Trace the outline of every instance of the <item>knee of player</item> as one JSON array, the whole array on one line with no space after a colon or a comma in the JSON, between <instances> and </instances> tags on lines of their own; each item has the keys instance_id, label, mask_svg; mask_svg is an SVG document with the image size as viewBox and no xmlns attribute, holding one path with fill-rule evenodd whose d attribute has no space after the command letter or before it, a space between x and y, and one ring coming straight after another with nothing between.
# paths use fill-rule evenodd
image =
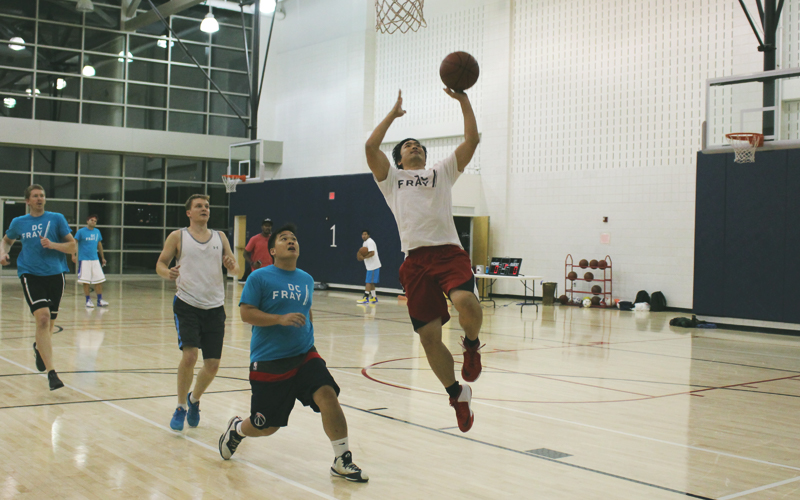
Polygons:
<instances>
[{"instance_id":1,"label":"knee of player","mask_svg":"<svg viewBox=\"0 0 800 500\"><path fill-rule=\"evenodd\" d=\"M315 401L321 410L337 407L339 406L338 397L333 387L326 385L319 388L313 395Z\"/></svg>"},{"instance_id":2,"label":"knee of player","mask_svg":"<svg viewBox=\"0 0 800 500\"><path fill-rule=\"evenodd\" d=\"M197 348L184 348L182 355L182 361L181 361L183 365L188 366L194 367L198 359L198 355Z\"/></svg>"},{"instance_id":3,"label":"knee of player","mask_svg":"<svg viewBox=\"0 0 800 500\"><path fill-rule=\"evenodd\" d=\"M44 309L39 310L44 312L35 315L35 319L37 328L49 328L51 319L51 315Z\"/></svg>"},{"instance_id":4,"label":"knee of player","mask_svg":"<svg viewBox=\"0 0 800 500\"><path fill-rule=\"evenodd\" d=\"M204 359L204 363L203 365L205 370L212 373L216 374L219 368L220 364L220 359Z\"/></svg>"}]
</instances>

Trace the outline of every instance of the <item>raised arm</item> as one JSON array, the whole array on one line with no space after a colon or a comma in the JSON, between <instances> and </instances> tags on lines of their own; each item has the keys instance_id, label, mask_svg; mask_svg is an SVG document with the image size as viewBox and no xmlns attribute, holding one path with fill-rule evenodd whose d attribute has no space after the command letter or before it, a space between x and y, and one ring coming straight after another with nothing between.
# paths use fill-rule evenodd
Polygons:
<instances>
[{"instance_id":1,"label":"raised arm","mask_svg":"<svg viewBox=\"0 0 800 500\"><path fill-rule=\"evenodd\" d=\"M368 166L375 177L379 182L385 180L388 175L389 169L391 165L386 155L380 150L380 146L389 128L395 119L401 117L406 113L402 108L402 92L399 90L397 101L390 112L374 130L366 143L365 148Z\"/></svg>"},{"instance_id":2,"label":"raised arm","mask_svg":"<svg viewBox=\"0 0 800 500\"><path fill-rule=\"evenodd\" d=\"M223 264L228 270L231 275L238 277L240 270L238 264L234 255L231 249L230 244L225 233L220 231L219 234L221 240L223 244Z\"/></svg>"},{"instance_id":3,"label":"raised arm","mask_svg":"<svg viewBox=\"0 0 800 500\"><path fill-rule=\"evenodd\" d=\"M4 235L0 244L0 265L5 266L10 264L9 252L16 240Z\"/></svg>"},{"instance_id":4,"label":"raised arm","mask_svg":"<svg viewBox=\"0 0 800 500\"><path fill-rule=\"evenodd\" d=\"M157 273L164 279L173 280L178 279L180 264L170 269L169 265L175 257L179 251L180 231L178 230L170 233L165 242L164 247L159 257L156 268Z\"/></svg>"},{"instance_id":5,"label":"raised arm","mask_svg":"<svg viewBox=\"0 0 800 500\"><path fill-rule=\"evenodd\" d=\"M467 165L471 160L480 141L475 115L468 97L464 92L455 92L446 88L443 90L452 98L460 102L464 119L465 139L457 148L455 152L457 161L457 167L459 172L463 172Z\"/></svg>"}]
</instances>

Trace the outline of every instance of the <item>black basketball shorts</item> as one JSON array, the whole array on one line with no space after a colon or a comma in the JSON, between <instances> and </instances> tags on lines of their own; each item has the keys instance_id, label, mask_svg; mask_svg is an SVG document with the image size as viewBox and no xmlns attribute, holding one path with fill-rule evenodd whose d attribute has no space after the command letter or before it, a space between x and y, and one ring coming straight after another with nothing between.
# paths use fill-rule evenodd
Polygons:
<instances>
[{"instance_id":1,"label":"black basketball shorts","mask_svg":"<svg viewBox=\"0 0 800 500\"><path fill-rule=\"evenodd\" d=\"M57 318L61 299L63 295L65 284L65 277L63 273L55 275L41 276L29 274L21 274L20 279L22 284L24 296L32 314L37 310L43 308L49 308L51 321Z\"/></svg>"},{"instance_id":2,"label":"black basketball shorts","mask_svg":"<svg viewBox=\"0 0 800 500\"><path fill-rule=\"evenodd\" d=\"M189 305L175 296L173 304L174 319L178 336L178 345L181 350L185 347L194 347L202 349L203 359L220 359L223 345L226 316L224 306L208 309L202 309Z\"/></svg>"}]
</instances>

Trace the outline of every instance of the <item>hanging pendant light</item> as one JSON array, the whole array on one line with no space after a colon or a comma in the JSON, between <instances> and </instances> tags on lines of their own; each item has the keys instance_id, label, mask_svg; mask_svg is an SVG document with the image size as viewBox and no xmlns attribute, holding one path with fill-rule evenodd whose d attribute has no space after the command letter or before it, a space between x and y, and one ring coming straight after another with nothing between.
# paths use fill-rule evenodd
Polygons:
<instances>
[{"instance_id":1,"label":"hanging pendant light","mask_svg":"<svg viewBox=\"0 0 800 500\"><path fill-rule=\"evenodd\" d=\"M94 11L94 6L92 0L78 0L75 8L77 12L85 13L89 13Z\"/></svg>"},{"instance_id":2,"label":"hanging pendant light","mask_svg":"<svg viewBox=\"0 0 800 500\"><path fill-rule=\"evenodd\" d=\"M202 21L200 26L200 30L207 33L215 33L219 31L219 25L217 21L211 12L209 12Z\"/></svg>"}]
</instances>

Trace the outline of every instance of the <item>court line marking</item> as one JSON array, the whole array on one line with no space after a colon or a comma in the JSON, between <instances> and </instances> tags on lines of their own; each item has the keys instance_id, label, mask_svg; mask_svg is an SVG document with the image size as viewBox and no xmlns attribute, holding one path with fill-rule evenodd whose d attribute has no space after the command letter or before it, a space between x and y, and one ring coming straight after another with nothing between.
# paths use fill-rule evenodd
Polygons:
<instances>
[{"instance_id":1,"label":"court line marking","mask_svg":"<svg viewBox=\"0 0 800 500\"><path fill-rule=\"evenodd\" d=\"M741 492L729 495L722 497L720 497L716 500L730 500L748 495L754 493L762 491L794 482L798 481L800 480L800 476L789 479L773 483Z\"/></svg>"},{"instance_id":2,"label":"court line marking","mask_svg":"<svg viewBox=\"0 0 800 500\"><path fill-rule=\"evenodd\" d=\"M95 400L149 424L157 428L165 431L174 436L176 435L193 443L218 454L220 450L211 446L196 439L183 434L178 434L167 427L134 412L121 407L71 385L65 384L66 387ZM336 498L273 472L252 463L239 457L230 459L239 462L253 469L263 473L273 478L310 493L318 497L330 500L337 500ZM27 371L36 373L32 369L1 356L0 359ZM41 376L46 378L46 373Z\"/></svg>"}]
</instances>

